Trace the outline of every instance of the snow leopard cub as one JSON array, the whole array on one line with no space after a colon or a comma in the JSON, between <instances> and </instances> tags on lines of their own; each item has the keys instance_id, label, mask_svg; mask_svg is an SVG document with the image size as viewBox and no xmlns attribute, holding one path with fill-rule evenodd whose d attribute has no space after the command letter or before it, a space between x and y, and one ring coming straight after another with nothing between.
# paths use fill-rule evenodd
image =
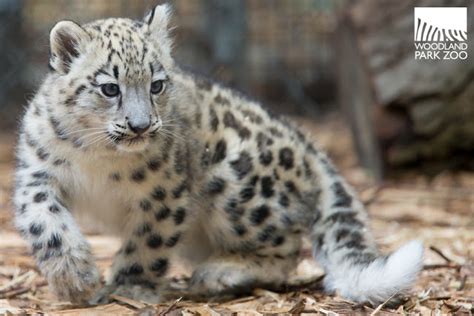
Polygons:
<instances>
[{"instance_id":1,"label":"snow leopard cub","mask_svg":"<svg viewBox=\"0 0 474 316\"><path fill-rule=\"evenodd\" d=\"M421 266L423 248L419 242L411 242L389 256L380 255L366 226L366 215L363 206L323 152L315 147L308 138L289 122L271 115L257 103L219 85L181 70L173 60L170 37L168 31L169 9L167 5L158 5L141 21L119 18L99 20L81 26L71 21L60 21L50 32L50 71L24 115L17 150L16 187L14 197L17 227L31 247L34 256L51 289L60 299L83 302L97 294L100 278L90 247L75 221L75 215L85 214L104 224L107 229L121 238L123 243L114 260L111 276L104 291L154 302L160 301L167 285L165 277L175 263L183 258L193 258L194 268L188 291L209 296L247 292L255 287L282 284L297 262L303 234L311 237L315 256L326 269L325 287L355 301L381 302L397 292L409 288Z\"/></svg>"}]
</instances>

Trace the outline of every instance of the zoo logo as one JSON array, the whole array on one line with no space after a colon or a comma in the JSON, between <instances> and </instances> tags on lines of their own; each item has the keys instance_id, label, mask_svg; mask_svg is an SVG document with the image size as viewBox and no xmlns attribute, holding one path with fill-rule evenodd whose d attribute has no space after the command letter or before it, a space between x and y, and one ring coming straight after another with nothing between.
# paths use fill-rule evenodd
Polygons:
<instances>
[{"instance_id":1,"label":"zoo logo","mask_svg":"<svg viewBox=\"0 0 474 316\"><path fill-rule=\"evenodd\" d=\"M414 12L414 30L415 52L415 59L446 60L460 59L464 60L468 58L467 49L467 7L415 7Z\"/></svg>"},{"instance_id":2,"label":"zoo logo","mask_svg":"<svg viewBox=\"0 0 474 316\"><path fill-rule=\"evenodd\" d=\"M419 42L426 41L467 41L467 8L460 8L456 7L452 8L435 8L431 7L425 8L419 7L415 9L415 33L414 31L415 41ZM437 13L441 11L442 15ZM453 26L450 29L449 26Z\"/></svg>"}]
</instances>

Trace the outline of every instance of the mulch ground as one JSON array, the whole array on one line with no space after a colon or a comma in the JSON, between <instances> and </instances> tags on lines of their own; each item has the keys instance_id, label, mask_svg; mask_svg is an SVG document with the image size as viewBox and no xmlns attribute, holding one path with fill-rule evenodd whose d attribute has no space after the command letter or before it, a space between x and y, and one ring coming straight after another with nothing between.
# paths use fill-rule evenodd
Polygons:
<instances>
[{"instance_id":1,"label":"mulch ground","mask_svg":"<svg viewBox=\"0 0 474 316\"><path fill-rule=\"evenodd\" d=\"M219 303L215 302L199 303L181 300L158 305L150 305L120 297L113 297L113 303L100 306L75 306L65 302L58 302L48 291L47 283L38 271L26 245L12 226L10 195L13 171L13 137L6 135L0 136L0 314L29 314L44 313L52 315L136 314L155 315L175 314L180 315L215 315L236 313L244 315L277 314L306 314L324 315L347 314L411 314L434 315L459 314L473 315L474 308L474 173L443 173L431 179L415 174L406 174L396 179L377 184L358 166L352 147L349 133L340 120L335 116L316 125L308 121L301 121L316 137L322 147L326 149L349 181L358 191L363 202L367 205L371 218L371 226L382 250L391 251L410 239L422 239L425 245L424 267L416 284L405 300L397 306L370 306L363 304L355 304L336 296L322 293L316 280L314 286L304 287L293 285L309 279L319 280L324 272L311 260L308 250L302 253L303 260L290 280L289 291L277 292L258 289L250 296ZM114 237L89 234L88 237L101 270L105 273L119 244Z\"/></svg>"}]
</instances>

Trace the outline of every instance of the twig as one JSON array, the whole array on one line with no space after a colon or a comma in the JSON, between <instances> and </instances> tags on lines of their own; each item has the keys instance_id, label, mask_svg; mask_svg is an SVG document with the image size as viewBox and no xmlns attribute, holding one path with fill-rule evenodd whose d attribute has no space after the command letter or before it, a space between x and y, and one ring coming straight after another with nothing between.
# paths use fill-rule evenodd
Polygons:
<instances>
[{"instance_id":1,"label":"twig","mask_svg":"<svg viewBox=\"0 0 474 316\"><path fill-rule=\"evenodd\" d=\"M377 307L370 315L371 316L375 316L383 307L385 305L397 294L398 294L397 292L393 294L389 297L389 298L379 305Z\"/></svg>"},{"instance_id":2,"label":"twig","mask_svg":"<svg viewBox=\"0 0 474 316\"><path fill-rule=\"evenodd\" d=\"M4 295L3 295L5 299L10 299L22 294L29 292L29 290L32 288L30 287L25 287L21 288L8 292Z\"/></svg>"},{"instance_id":3,"label":"twig","mask_svg":"<svg viewBox=\"0 0 474 316\"><path fill-rule=\"evenodd\" d=\"M49 285L48 284L46 280L43 280L39 281L33 284L32 287L37 288L35 289L42 287Z\"/></svg>"},{"instance_id":4,"label":"twig","mask_svg":"<svg viewBox=\"0 0 474 316\"><path fill-rule=\"evenodd\" d=\"M458 291L462 291L464 288L466 284L467 279L467 275L464 275L464 276L461 281L461 283L457 289Z\"/></svg>"},{"instance_id":5,"label":"twig","mask_svg":"<svg viewBox=\"0 0 474 316\"><path fill-rule=\"evenodd\" d=\"M427 264L423 266L423 270L431 270L443 268L454 269L460 269L461 267L461 265L457 264Z\"/></svg>"},{"instance_id":6,"label":"twig","mask_svg":"<svg viewBox=\"0 0 474 316\"><path fill-rule=\"evenodd\" d=\"M319 308L318 312L326 315L339 315L338 313L331 311L321 308Z\"/></svg>"},{"instance_id":7,"label":"twig","mask_svg":"<svg viewBox=\"0 0 474 316\"><path fill-rule=\"evenodd\" d=\"M300 298L296 303L288 312L289 314L294 315L300 315L305 308L306 303L306 299L304 298Z\"/></svg>"},{"instance_id":8,"label":"twig","mask_svg":"<svg viewBox=\"0 0 474 316\"><path fill-rule=\"evenodd\" d=\"M24 283L27 279L35 275L35 274L33 271L29 271L19 276L15 277L9 282L0 287L0 293L4 293L9 291L13 288L20 284L20 283Z\"/></svg>"},{"instance_id":9,"label":"twig","mask_svg":"<svg viewBox=\"0 0 474 316\"><path fill-rule=\"evenodd\" d=\"M448 263L451 263L452 261L451 259L446 256L443 252L434 246L431 245L429 248L431 250L436 253L441 257Z\"/></svg>"},{"instance_id":10,"label":"twig","mask_svg":"<svg viewBox=\"0 0 474 316\"><path fill-rule=\"evenodd\" d=\"M385 187L382 183L381 185L377 186L374 191L369 198L364 201L363 202L365 207L367 207L374 203L379 197L381 192L384 188Z\"/></svg>"},{"instance_id":11,"label":"twig","mask_svg":"<svg viewBox=\"0 0 474 316\"><path fill-rule=\"evenodd\" d=\"M451 296L439 296L437 297L430 297L425 300L448 300L452 298Z\"/></svg>"},{"instance_id":12,"label":"twig","mask_svg":"<svg viewBox=\"0 0 474 316\"><path fill-rule=\"evenodd\" d=\"M181 297L177 299L167 308L167 309L159 314L161 316L163 316L170 312L182 299L182 297Z\"/></svg>"}]
</instances>

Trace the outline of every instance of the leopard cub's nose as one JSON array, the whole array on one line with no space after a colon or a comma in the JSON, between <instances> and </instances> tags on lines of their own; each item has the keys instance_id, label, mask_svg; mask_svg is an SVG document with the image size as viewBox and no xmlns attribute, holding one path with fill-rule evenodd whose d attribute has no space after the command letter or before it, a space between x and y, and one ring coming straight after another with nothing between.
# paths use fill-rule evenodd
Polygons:
<instances>
[{"instance_id":1,"label":"leopard cub's nose","mask_svg":"<svg viewBox=\"0 0 474 316\"><path fill-rule=\"evenodd\" d=\"M151 124L150 120L139 121L137 122L128 121L128 126L130 129L132 131L138 135L140 135L144 133L150 128Z\"/></svg>"}]
</instances>

